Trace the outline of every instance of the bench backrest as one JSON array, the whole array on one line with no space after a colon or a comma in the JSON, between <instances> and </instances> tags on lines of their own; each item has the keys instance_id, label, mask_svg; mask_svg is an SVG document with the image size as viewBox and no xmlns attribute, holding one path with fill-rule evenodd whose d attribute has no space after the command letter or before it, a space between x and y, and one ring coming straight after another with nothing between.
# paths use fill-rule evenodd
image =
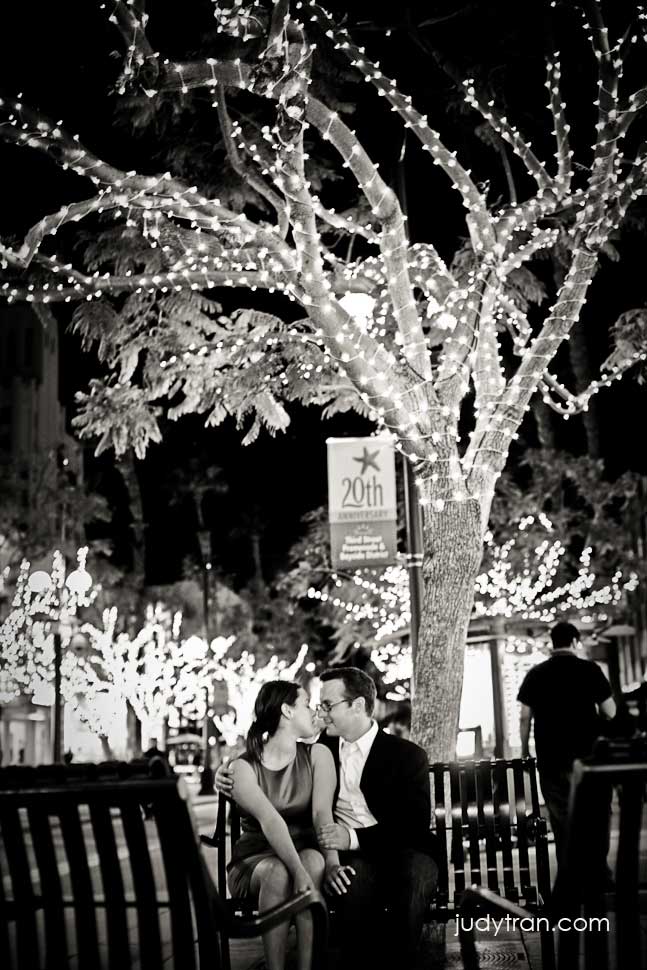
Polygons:
<instances>
[{"instance_id":1,"label":"bench backrest","mask_svg":"<svg viewBox=\"0 0 647 970\"><path fill-rule=\"evenodd\" d=\"M5 970L61 970L69 965L88 968L159 970L167 957L181 970L218 970L222 963L217 928L224 920L224 910L201 854L187 802L176 777L147 778L145 769L123 765L0 769L0 966ZM144 821L142 806L150 806L155 820Z\"/></svg>"},{"instance_id":2,"label":"bench backrest","mask_svg":"<svg viewBox=\"0 0 647 970\"><path fill-rule=\"evenodd\" d=\"M462 893L468 885L483 885L511 900L539 910L550 896L550 875L546 824L540 813L535 759L499 759L472 762L437 763L431 766L432 825L440 844L441 857L436 908L450 916L458 910Z\"/></svg>"},{"instance_id":3,"label":"bench backrest","mask_svg":"<svg viewBox=\"0 0 647 970\"><path fill-rule=\"evenodd\" d=\"M521 902L530 909L540 910L550 896L550 876L546 825L541 816L534 759L499 759L495 761L436 763L430 769L432 813L430 825L437 835L440 849L438 886L433 912L439 920L452 918L459 906L461 893L471 884L483 885L515 902ZM236 805L220 797L216 829L211 843L218 848L218 887L222 896L226 896L226 861L240 834L240 821ZM229 816L229 853L227 849L227 816Z\"/></svg>"}]
</instances>

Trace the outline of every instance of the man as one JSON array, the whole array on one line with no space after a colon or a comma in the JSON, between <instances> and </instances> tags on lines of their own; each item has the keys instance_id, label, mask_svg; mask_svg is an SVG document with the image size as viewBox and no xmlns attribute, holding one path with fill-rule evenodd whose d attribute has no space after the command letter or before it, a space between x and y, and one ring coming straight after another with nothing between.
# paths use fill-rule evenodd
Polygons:
<instances>
[{"instance_id":1,"label":"man","mask_svg":"<svg viewBox=\"0 0 647 970\"><path fill-rule=\"evenodd\" d=\"M382 722L383 729L389 734L408 739L410 738L411 728L411 706L407 701L398 706L395 712Z\"/></svg>"},{"instance_id":2,"label":"man","mask_svg":"<svg viewBox=\"0 0 647 970\"><path fill-rule=\"evenodd\" d=\"M150 747L143 753L143 757L150 762L154 758L161 758L166 760L166 754L158 748L158 741L156 737L152 737L150 740Z\"/></svg>"},{"instance_id":3,"label":"man","mask_svg":"<svg viewBox=\"0 0 647 970\"><path fill-rule=\"evenodd\" d=\"M541 785L555 840L558 867L563 864L571 778L574 759L589 756L596 738L602 733L600 714L609 720L615 716L616 710L609 682L597 664L577 656L575 651L579 644L579 632L573 624L559 621L550 632L553 648L551 657L528 672L520 688L517 698L521 705L520 728L522 757L528 757L530 730L533 720L536 755Z\"/></svg>"},{"instance_id":4,"label":"man","mask_svg":"<svg viewBox=\"0 0 647 970\"><path fill-rule=\"evenodd\" d=\"M166 753L158 748L158 740L155 736L150 739L150 747L143 753L142 757L148 762L151 773L155 768L159 769L162 764L167 772L170 770ZM151 802L143 806L144 819L150 820L154 817L153 806Z\"/></svg>"},{"instance_id":5,"label":"man","mask_svg":"<svg viewBox=\"0 0 647 970\"><path fill-rule=\"evenodd\" d=\"M347 967L414 967L420 944L425 914L434 892L438 874L430 825L429 765L425 752L412 742L383 732L372 718L376 696L374 680L355 667L327 670L321 677L322 684L319 711L326 732L319 740L330 748L339 774L334 806L334 822L317 832L322 849L338 849L342 866L352 868L353 875L346 875L347 891L334 897L336 910L339 916L341 956ZM221 767L216 775L216 787L227 792L226 774ZM375 929L384 926L383 904L388 903L390 924L385 935Z\"/></svg>"}]
</instances>

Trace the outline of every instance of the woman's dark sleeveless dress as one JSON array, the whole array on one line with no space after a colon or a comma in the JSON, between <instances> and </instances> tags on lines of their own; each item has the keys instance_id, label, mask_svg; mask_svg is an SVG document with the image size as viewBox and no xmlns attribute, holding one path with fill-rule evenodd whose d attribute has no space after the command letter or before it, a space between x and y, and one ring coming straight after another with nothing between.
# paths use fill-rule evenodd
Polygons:
<instances>
[{"instance_id":1,"label":"woman's dark sleeveless dress","mask_svg":"<svg viewBox=\"0 0 647 970\"><path fill-rule=\"evenodd\" d=\"M313 776L310 744L297 742L295 759L282 769L272 770L245 755L240 756L252 766L261 789L285 821L297 851L318 847L312 823L312 802ZM266 839L256 818L241 811L241 836L234 847L228 869L228 886L233 897L243 897L250 894L250 884L252 872L260 860L277 855Z\"/></svg>"}]
</instances>

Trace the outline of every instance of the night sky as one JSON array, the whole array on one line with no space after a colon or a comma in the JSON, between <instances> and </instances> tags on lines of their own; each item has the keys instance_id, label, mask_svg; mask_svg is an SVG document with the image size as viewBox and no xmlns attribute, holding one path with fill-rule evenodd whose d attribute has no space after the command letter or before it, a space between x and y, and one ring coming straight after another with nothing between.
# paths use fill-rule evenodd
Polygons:
<instances>
[{"instance_id":1,"label":"night sky","mask_svg":"<svg viewBox=\"0 0 647 970\"><path fill-rule=\"evenodd\" d=\"M316 409L294 408L291 428L273 440L264 432L257 443L243 450L232 420L219 429L205 431L199 418L186 418L166 429L164 444L152 447L140 468L147 523L147 580L161 584L179 578L184 557L198 555L192 509L177 492L177 468L189 475L196 464L217 465L227 488L213 502L211 523L216 564L239 586L251 576L252 564L248 535L250 520L262 523L261 548L267 578L285 563L287 550L298 534L301 515L326 501L325 440L327 436L368 433L369 423L351 414L323 422ZM544 2L443 1L396 4L376 20L375 3L329 4L329 8L347 12L354 35L409 94L482 181L490 180L490 198L506 200L506 183L495 151L473 135L480 118L460 108L449 74L478 72L503 96L508 113L545 157L552 153L546 142L551 125L545 102L542 58L549 41ZM122 64L122 39L93 0L68 0L60 4L21 0L20 4L4 5L0 18L0 88L64 123L88 148L119 167L157 172L153 144L114 124L116 96L110 92ZM36 219L64 203L90 195L89 182L59 170L49 160L31 150L0 146L2 171L0 218L1 236L21 236ZM645 305L645 229L639 225L617 244L621 262L606 261L592 287L584 320L594 363L608 356L608 326L623 309ZM444 257L450 257L465 229L457 196L410 139L406 145L405 166L411 238L433 241ZM646 393L631 374L622 385L600 395L603 450L611 475L629 467L647 474L644 435L636 433L645 414ZM204 0L175 4L160 0L150 4L152 42L170 56L190 56L201 45L217 52L222 41L213 32L212 4ZM394 180L403 137L402 125L366 84L345 85L357 108L351 122L388 179ZM565 63L570 53L571 68L564 67L565 91L574 124L575 146L589 145L593 121L593 58L573 18L558 11L556 24L564 28ZM115 510L111 531L118 561L128 562L128 520L124 493L110 455L95 461L88 445L87 480L107 494ZM77 338L63 332L72 310L58 308L62 334L61 395L66 405L98 370L98 363L82 353ZM584 445L580 422L557 428L559 444L578 453ZM353 201L347 185L340 183L329 188L327 203L342 209ZM253 305L243 290L222 294L225 308ZM635 4L612 4L609 11L612 29ZM255 297L257 305L277 312L272 299ZM531 421L522 435L531 445L536 439ZM519 194L530 188L517 168ZM566 378L569 372L560 357L555 372Z\"/></svg>"}]
</instances>

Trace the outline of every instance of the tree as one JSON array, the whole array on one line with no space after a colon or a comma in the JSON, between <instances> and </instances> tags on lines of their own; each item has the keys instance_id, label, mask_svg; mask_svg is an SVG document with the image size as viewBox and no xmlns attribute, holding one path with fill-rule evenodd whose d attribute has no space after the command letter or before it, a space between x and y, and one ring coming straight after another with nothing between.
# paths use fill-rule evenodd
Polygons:
<instances>
[{"instance_id":1,"label":"tree","mask_svg":"<svg viewBox=\"0 0 647 970\"><path fill-rule=\"evenodd\" d=\"M587 408L592 396L644 357L645 314L641 309L617 323L612 351L596 381L572 394L548 369L578 320L606 245L647 185L645 148L631 149L634 125L647 103L647 87L626 91L621 78L632 49L647 39L642 14L612 43L597 0L587 3L586 27L599 71L593 153L576 162L562 93L560 55L552 53L545 67L558 165L551 172L520 132L470 77L463 80L465 100L509 147L534 190L507 204L489 202L487 183L478 183L413 102L317 3L215 6L217 29L226 39L222 56L184 62L167 60L149 41L144 4L117 1L109 15L126 42L126 57L117 88L141 101L206 92L212 100L231 167L257 196L258 204L240 212L169 172L151 177L123 171L96 157L60 127L18 101L3 102L4 138L45 151L58 163L93 181L97 194L40 219L18 247L3 247L8 300L84 300L75 314L74 326L110 366L111 376L80 397L79 428L120 453L132 445L138 454L160 437L159 418L166 399L171 417L198 410L212 426L233 414L240 423L254 416L244 440L252 441L264 424L274 433L290 421L283 402L297 398L339 409L355 407L392 431L414 469L424 516L424 598L418 654L414 659L414 734L435 760L452 756L457 728L465 641L495 484L535 393L567 418ZM402 203L356 135L326 99L325 60L342 56L374 87L458 193L464 207L467 238L449 267L431 243L410 243ZM342 215L324 205L313 187L308 156L314 135L334 153L360 193L360 202ZM110 211L117 223L86 251L87 271L41 250L44 240L67 224ZM281 293L302 308L306 317L288 320L247 308L226 316L205 291L227 286ZM519 278L535 259L559 244L567 249L564 277L543 313L520 296ZM233 119L230 101L239 94L262 105L252 125ZM338 233L357 239L357 256L341 255ZM362 313L348 312L350 294L364 294Z\"/></svg>"}]
</instances>

